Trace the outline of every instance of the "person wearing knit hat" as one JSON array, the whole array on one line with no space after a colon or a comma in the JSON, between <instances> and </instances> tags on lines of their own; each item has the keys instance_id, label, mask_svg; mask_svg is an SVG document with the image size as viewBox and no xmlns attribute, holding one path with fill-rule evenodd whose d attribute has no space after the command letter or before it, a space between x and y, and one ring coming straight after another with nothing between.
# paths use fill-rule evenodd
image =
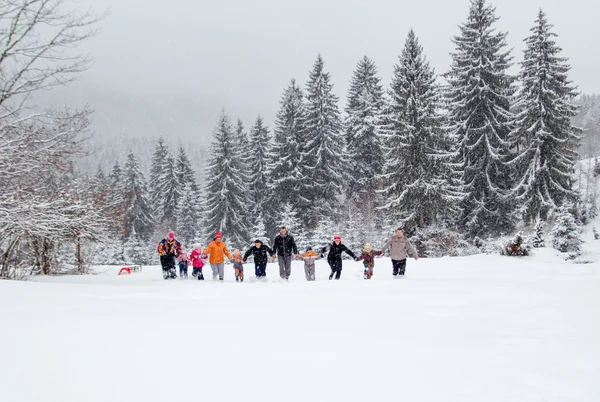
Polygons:
<instances>
[{"instance_id":1,"label":"person wearing knit hat","mask_svg":"<svg viewBox=\"0 0 600 402\"><path fill-rule=\"evenodd\" d=\"M346 253L350 256L356 261L358 260L355 254L343 244L342 245L341 236L335 234L333 243L328 246L324 247L321 251L321 256L329 249L327 260L329 264L331 269L331 273L329 277L329 280L333 279L335 274L335 279L338 280L340 279L342 270L342 253Z\"/></svg>"},{"instance_id":2,"label":"person wearing knit hat","mask_svg":"<svg viewBox=\"0 0 600 402\"><path fill-rule=\"evenodd\" d=\"M220 281L224 281L224 267L225 255L230 260L232 260L232 257L227 248L225 244L222 240L222 236L221 232L216 232L213 242L210 243L204 251L204 255L209 256L209 263L210 263L213 275L213 280L219 279Z\"/></svg>"},{"instance_id":3,"label":"person wearing knit hat","mask_svg":"<svg viewBox=\"0 0 600 402\"><path fill-rule=\"evenodd\" d=\"M193 268L192 276L196 277L199 280L204 280L204 278L202 270L207 260L207 256L203 252L201 244L194 244L194 250L190 254L189 258L192 264Z\"/></svg>"},{"instance_id":4,"label":"person wearing knit hat","mask_svg":"<svg viewBox=\"0 0 600 402\"><path fill-rule=\"evenodd\" d=\"M176 259L181 254L182 250L181 244L175 239L175 232L170 231L164 239L158 244L157 248L160 258L164 279L173 279L177 277L176 270Z\"/></svg>"},{"instance_id":5,"label":"person wearing knit hat","mask_svg":"<svg viewBox=\"0 0 600 402\"><path fill-rule=\"evenodd\" d=\"M409 252L413 256L415 260L418 260L418 255L408 239L404 235L403 230L400 226L396 231L396 234L388 240L382 249L384 253L389 247L390 251L390 256L392 261L393 271L393 277L404 277L406 269L407 256Z\"/></svg>"},{"instance_id":6,"label":"person wearing knit hat","mask_svg":"<svg viewBox=\"0 0 600 402\"><path fill-rule=\"evenodd\" d=\"M383 251L376 251L371 249L370 243L366 243L364 247L363 251L361 255L358 259L363 261L364 269L363 276L364 274L364 279L370 279L373 275L375 260L374 262L375 257L383 255Z\"/></svg>"}]
</instances>

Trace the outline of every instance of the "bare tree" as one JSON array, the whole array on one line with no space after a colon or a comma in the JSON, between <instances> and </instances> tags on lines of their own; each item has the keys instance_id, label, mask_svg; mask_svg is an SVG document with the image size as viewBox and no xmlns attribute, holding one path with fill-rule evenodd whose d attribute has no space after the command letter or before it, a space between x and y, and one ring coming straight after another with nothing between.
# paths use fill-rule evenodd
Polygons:
<instances>
[{"instance_id":1,"label":"bare tree","mask_svg":"<svg viewBox=\"0 0 600 402\"><path fill-rule=\"evenodd\" d=\"M92 60L90 56L84 53L77 53L74 49L81 43L89 39L97 33L96 25L106 14L99 16L89 10L82 12L73 7L71 0L1 0L0 5L0 111L0 119L13 115L21 110L30 94L36 91L66 84L73 80L77 75L90 67Z\"/></svg>"}]
</instances>

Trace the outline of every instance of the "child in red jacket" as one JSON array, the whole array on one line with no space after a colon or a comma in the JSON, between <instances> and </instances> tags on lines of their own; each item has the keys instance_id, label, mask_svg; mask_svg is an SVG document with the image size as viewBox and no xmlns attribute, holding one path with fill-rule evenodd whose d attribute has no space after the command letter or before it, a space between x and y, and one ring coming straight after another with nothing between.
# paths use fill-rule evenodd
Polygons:
<instances>
[{"instance_id":1,"label":"child in red jacket","mask_svg":"<svg viewBox=\"0 0 600 402\"><path fill-rule=\"evenodd\" d=\"M205 280L203 275L202 270L207 260L207 256L202 254L202 248L200 244L195 244L194 249L190 255L189 259L193 267L193 271L192 275L200 280Z\"/></svg>"}]
</instances>

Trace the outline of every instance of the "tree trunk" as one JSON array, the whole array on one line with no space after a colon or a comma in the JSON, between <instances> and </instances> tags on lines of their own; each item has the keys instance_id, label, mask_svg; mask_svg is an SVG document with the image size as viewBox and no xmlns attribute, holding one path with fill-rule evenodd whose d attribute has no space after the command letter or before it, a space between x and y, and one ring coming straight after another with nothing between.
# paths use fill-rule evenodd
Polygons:
<instances>
[{"instance_id":1,"label":"tree trunk","mask_svg":"<svg viewBox=\"0 0 600 402\"><path fill-rule=\"evenodd\" d=\"M418 226L421 228L425 227L424 226L424 212L422 207L420 207L419 210L419 221Z\"/></svg>"},{"instance_id":2,"label":"tree trunk","mask_svg":"<svg viewBox=\"0 0 600 402\"><path fill-rule=\"evenodd\" d=\"M81 240L79 236L77 239L77 247L76 251L77 255L77 259L78 267L80 274L85 274L86 272L85 264L84 264L81 247Z\"/></svg>"},{"instance_id":3,"label":"tree trunk","mask_svg":"<svg viewBox=\"0 0 600 402\"><path fill-rule=\"evenodd\" d=\"M44 275L51 275L52 270L51 269L51 245L47 238L43 238L42 243L42 271Z\"/></svg>"}]
</instances>

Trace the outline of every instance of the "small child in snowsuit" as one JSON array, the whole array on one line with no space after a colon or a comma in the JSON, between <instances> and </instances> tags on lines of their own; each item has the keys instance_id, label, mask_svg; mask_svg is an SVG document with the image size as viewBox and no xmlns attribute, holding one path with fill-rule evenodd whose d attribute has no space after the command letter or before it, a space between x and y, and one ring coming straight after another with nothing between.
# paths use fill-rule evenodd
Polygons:
<instances>
[{"instance_id":1,"label":"small child in snowsuit","mask_svg":"<svg viewBox=\"0 0 600 402\"><path fill-rule=\"evenodd\" d=\"M177 257L176 259L178 263L179 267L179 274L182 279L188 277L188 256L186 251L182 249L180 253Z\"/></svg>"},{"instance_id":2,"label":"small child in snowsuit","mask_svg":"<svg viewBox=\"0 0 600 402\"><path fill-rule=\"evenodd\" d=\"M202 248L200 244L195 244L194 249L190 255L189 259L193 267L193 271L192 276L197 277L198 280L204 280L202 269L206 263L207 259L207 256L202 254Z\"/></svg>"},{"instance_id":3,"label":"small child in snowsuit","mask_svg":"<svg viewBox=\"0 0 600 402\"><path fill-rule=\"evenodd\" d=\"M300 256L304 261L305 276L307 281L315 281L315 261L321 258L315 251L313 251L312 247L308 247L305 253L302 253Z\"/></svg>"},{"instance_id":4,"label":"small child in snowsuit","mask_svg":"<svg viewBox=\"0 0 600 402\"><path fill-rule=\"evenodd\" d=\"M384 254L382 251L376 251L371 249L371 246L368 242L364 247L363 251L361 255L358 259L363 261L364 269L364 279L370 279L373 275L375 260L374 260L376 256L380 256Z\"/></svg>"},{"instance_id":5,"label":"small child in snowsuit","mask_svg":"<svg viewBox=\"0 0 600 402\"><path fill-rule=\"evenodd\" d=\"M235 271L235 275L236 281L238 281L243 282L244 278L243 267L243 259L239 250L235 248L233 255L233 264Z\"/></svg>"}]
</instances>

